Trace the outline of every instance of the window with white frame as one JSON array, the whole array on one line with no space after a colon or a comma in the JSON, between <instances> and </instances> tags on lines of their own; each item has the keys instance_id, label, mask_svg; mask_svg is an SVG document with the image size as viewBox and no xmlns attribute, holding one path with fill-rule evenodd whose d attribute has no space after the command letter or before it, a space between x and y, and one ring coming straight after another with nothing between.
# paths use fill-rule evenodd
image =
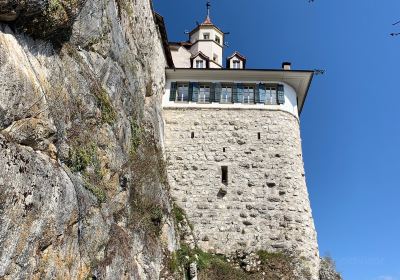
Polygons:
<instances>
[{"instance_id":1,"label":"window with white frame","mask_svg":"<svg viewBox=\"0 0 400 280\"><path fill-rule=\"evenodd\" d=\"M189 90L189 86L188 84L178 83L177 87L177 91L176 100L178 102L188 102L189 93L188 88Z\"/></svg>"},{"instance_id":2,"label":"window with white frame","mask_svg":"<svg viewBox=\"0 0 400 280\"><path fill-rule=\"evenodd\" d=\"M274 105L278 104L277 103L277 91L276 87L272 86L268 86L267 85L266 90L265 104Z\"/></svg>"},{"instance_id":3,"label":"window with white frame","mask_svg":"<svg viewBox=\"0 0 400 280\"><path fill-rule=\"evenodd\" d=\"M209 40L210 38L210 33L204 33L203 36L204 41L205 40Z\"/></svg>"},{"instance_id":4,"label":"window with white frame","mask_svg":"<svg viewBox=\"0 0 400 280\"><path fill-rule=\"evenodd\" d=\"M198 103L209 103L210 101L210 86L208 85L200 85L199 88Z\"/></svg>"},{"instance_id":5,"label":"window with white frame","mask_svg":"<svg viewBox=\"0 0 400 280\"><path fill-rule=\"evenodd\" d=\"M221 40L219 36L217 34L215 37L215 41L219 44L221 44Z\"/></svg>"},{"instance_id":6,"label":"window with white frame","mask_svg":"<svg viewBox=\"0 0 400 280\"><path fill-rule=\"evenodd\" d=\"M242 102L248 104L254 103L254 87L252 86L244 86L243 91L243 97Z\"/></svg>"},{"instance_id":7,"label":"window with white frame","mask_svg":"<svg viewBox=\"0 0 400 280\"><path fill-rule=\"evenodd\" d=\"M232 101L232 88L231 86L227 86L223 85L221 89L220 103L231 103Z\"/></svg>"},{"instance_id":8,"label":"window with white frame","mask_svg":"<svg viewBox=\"0 0 400 280\"><path fill-rule=\"evenodd\" d=\"M196 61L196 68L204 68L204 60L199 60L201 59L197 60Z\"/></svg>"},{"instance_id":9,"label":"window with white frame","mask_svg":"<svg viewBox=\"0 0 400 280\"><path fill-rule=\"evenodd\" d=\"M240 61L238 60L233 60L233 69L240 69Z\"/></svg>"}]
</instances>

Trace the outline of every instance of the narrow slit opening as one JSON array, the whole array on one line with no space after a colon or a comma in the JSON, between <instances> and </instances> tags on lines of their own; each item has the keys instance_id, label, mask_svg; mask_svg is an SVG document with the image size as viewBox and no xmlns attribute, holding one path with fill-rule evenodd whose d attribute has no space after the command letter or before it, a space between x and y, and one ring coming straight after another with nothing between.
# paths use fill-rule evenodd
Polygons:
<instances>
[{"instance_id":1,"label":"narrow slit opening","mask_svg":"<svg viewBox=\"0 0 400 280\"><path fill-rule=\"evenodd\" d=\"M221 166L222 178L222 183L226 185L228 184L228 167L226 166Z\"/></svg>"}]
</instances>

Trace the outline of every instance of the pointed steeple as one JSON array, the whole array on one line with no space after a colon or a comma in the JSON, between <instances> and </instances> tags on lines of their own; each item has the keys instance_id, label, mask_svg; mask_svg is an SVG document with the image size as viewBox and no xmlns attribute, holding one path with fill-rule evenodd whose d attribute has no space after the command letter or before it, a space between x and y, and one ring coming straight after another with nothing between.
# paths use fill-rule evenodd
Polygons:
<instances>
[{"instance_id":1,"label":"pointed steeple","mask_svg":"<svg viewBox=\"0 0 400 280\"><path fill-rule=\"evenodd\" d=\"M211 6L210 1L207 1L206 8L207 6L207 16L205 20L202 24L203 25L213 25L213 23L211 21L210 16Z\"/></svg>"},{"instance_id":2,"label":"pointed steeple","mask_svg":"<svg viewBox=\"0 0 400 280\"><path fill-rule=\"evenodd\" d=\"M213 25L213 24L208 16L202 24L203 25Z\"/></svg>"}]
</instances>

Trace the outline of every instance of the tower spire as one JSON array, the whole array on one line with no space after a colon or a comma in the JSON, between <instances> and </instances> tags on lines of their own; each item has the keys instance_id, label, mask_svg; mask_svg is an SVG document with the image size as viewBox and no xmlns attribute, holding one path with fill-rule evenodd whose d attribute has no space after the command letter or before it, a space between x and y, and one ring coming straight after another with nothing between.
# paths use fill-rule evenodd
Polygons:
<instances>
[{"instance_id":1,"label":"tower spire","mask_svg":"<svg viewBox=\"0 0 400 280\"><path fill-rule=\"evenodd\" d=\"M211 5L210 1L207 1L206 8L207 6L207 19L210 20L210 13Z\"/></svg>"},{"instance_id":2,"label":"tower spire","mask_svg":"<svg viewBox=\"0 0 400 280\"><path fill-rule=\"evenodd\" d=\"M207 6L207 15L206 20L202 23L208 25L212 25L211 19L210 18L211 4L210 2L212 1L207 1L206 8Z\"/></svg>"}]
</instances>

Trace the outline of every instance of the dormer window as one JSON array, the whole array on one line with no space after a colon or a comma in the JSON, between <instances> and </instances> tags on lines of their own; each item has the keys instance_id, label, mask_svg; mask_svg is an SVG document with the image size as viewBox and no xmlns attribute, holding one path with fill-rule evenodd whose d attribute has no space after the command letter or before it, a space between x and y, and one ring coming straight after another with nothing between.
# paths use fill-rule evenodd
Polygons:
<instances>
[{"instance_id":1,"label":"dormer window","mask_svg":"<svg viewBox=\"0 0 400 280\"><path fill-rule=\"evenodd\" d=\"M204 61L202 60L196 60L196 68L204 68Z\"/></svg>"},{"instance_id":2,"label":"dormer window","mask_svg":"<svg viewBox=\"0 0 400 280\"><path fill-rule=\"evenodd\" d=\"M238 60L233 60L232 64L233 62L233 69L240 69L240 61Z\"/></svg>"},{"instance_id":3,"label":"dormer window","mask_svg":"<svg viewBox=\"0 0 400 280\"><path fill-rule=\"evenodd\" d=\"M245 69L246 67L246 59L244 56L237 52L234 52L232 55L227 58L226 63L226 67L232 69Z\"/></svg>"},{"instance_id":4,"label":"dormer window","mask_svg":"<svg viewBox=\"0 0 400 280\"><path fill-rule=\"evenodd\" d=\"M215 37L215 41L219 44L221 44L221 40L219 36L216 35Z\"/></svg>"},{"instance_id":5,"label":"dormer window","mask_svg":"<svg viewBox=\"0 0 400 280\"><path fill-rule=\"evenodd\" d=\"M210 38L210 33L204 33L203 36L204 41L205 40L209 40Z\"/></svg>"},{"instance_id":6,"label":"dormer window","mask_svg":"<svg viewBox=\"0 0 400 280\"><path fill-rule=\"evenodd\" d=\"M210 58L200 51L196 54L192 55L191 59L190 57L191 63L191 68L199 68L197 69L209 68L209 66Z\"/></svg>"}]
</instances>

